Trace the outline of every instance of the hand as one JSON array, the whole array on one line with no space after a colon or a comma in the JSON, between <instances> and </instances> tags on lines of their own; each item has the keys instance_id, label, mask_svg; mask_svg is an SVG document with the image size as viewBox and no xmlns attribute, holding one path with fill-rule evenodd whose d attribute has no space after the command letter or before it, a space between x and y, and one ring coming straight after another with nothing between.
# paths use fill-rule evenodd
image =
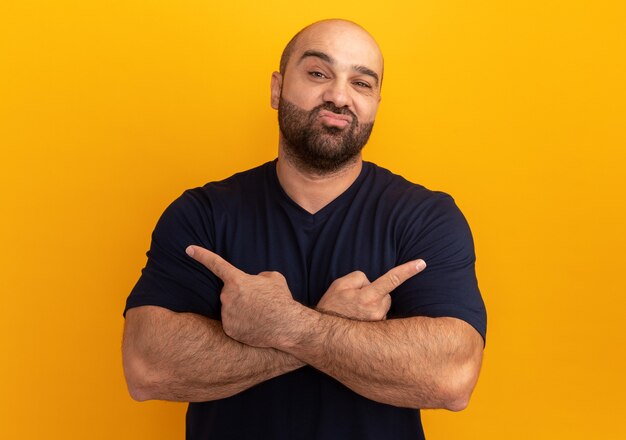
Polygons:
<instances>
[{"instance_id":1,"label":"hand","mask_svg":"<svg viewBox=\"0 0 626 440\"><path fill-rule=\"evenodd\" d=\"M186 250L187 254L205 266L225 283L220 296L222 306L221 310L222 324L225 333L232 338L248 345L260 347L277 347L288 330L288 323L297 321L297 312L299 307L303 307L294 300L283 275L277 272L263 272L257 275L250 275L240 270L213 252L198 246L189 246Z\"/></svg>"},{"instance_id":2,"label":"hand","mask_svg":"<svg viewBox=\"0 0 626 440\"><path fill-rule=\"evenodd\" d=\"M404 282L424 269L426 265L424 261L420 259L402 264L392 269L371 283L363 272L356 271L335 280L320 300L316 308L319 312L339 315L347 318L365 321L377 321L385 319L391 304L391 298L390 293Z\"/></svg>"}]
</instances>

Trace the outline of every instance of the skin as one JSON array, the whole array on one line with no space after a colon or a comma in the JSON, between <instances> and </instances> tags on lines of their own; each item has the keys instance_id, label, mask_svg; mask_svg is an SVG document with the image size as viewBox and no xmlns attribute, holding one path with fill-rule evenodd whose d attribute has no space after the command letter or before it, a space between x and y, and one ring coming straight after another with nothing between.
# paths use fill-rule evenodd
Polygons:
<instances>
[{"instance_id":1,"label":"skin","mask_svg":"<svg viewBox=\"0 0 626 440\"><path fill-rule=\"evenodd\" d=\"M134 308L127 311L123 347L124 369L131 396L137 400L158 399L184 401L205 401L231 396L258 383L308 364L330 375L361 395L377 401L403 407L460 410L466 407L477 380L482 359L483 339L470 325L458 319L417 317L386 320L392 290L425 268L422 260L404 263L371 283L360 271L349 274L332 283L315 310L294 301L283 276L275 271L253 275L244 273L214 253L197 246L189 246L187 253L225 281L220 297L222 304L222 322L187 313L175 313L159 307L147 306ZM309 111L324 102L347 108L362 122L373 122L379 105L383 60L377 45L369 34L352 22L329 20L310 25L299 36L284 73L273 72L271 84L271 105L277 109L281 98ZM280 134L277 173L282 187L293 200L309 212L315 213L346 190L359 175L362 165L361 154L333 173L321 173L299 167L285 151L285 139ZM323 114L314 123L342 128L343 123L331 115Z\"/></svg>"},{"instance_id":2,"label":"skin","mask_svg":"<svg viewBox=\"0 0 626 440\"><path fill-rule=\"evenodd\" d=\"M285 76L274 71L271 82L271 106L277 110L281 96L304 110L310 110L324 102L332 102L338 107L345 107L354 113L360 122L374 122L381 98L380 89L383 72L383 57L375 40L365 31L353 23L340 20L328 20L311 25L301 35L286 67ZM279 133L279 148L277 170L279 180L284 190L293 200L310 213L315 213L346 190L357 179L362 167L362 158L359 154L354 161L335 173L322 175L297 167L285 152L285 138ZM302 57L308 51L318 52L330 56L332 63L314 55ZM378 81L354 67L365 67L378 75ZM322 118L318 123L330 126L336 125L328 118Z\"/></svg>"}]
</instances>

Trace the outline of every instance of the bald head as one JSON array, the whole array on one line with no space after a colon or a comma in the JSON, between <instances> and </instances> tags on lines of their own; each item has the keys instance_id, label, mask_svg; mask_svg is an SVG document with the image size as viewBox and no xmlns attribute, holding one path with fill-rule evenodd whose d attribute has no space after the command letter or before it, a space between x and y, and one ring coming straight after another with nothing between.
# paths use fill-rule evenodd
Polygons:
<instances>
[{"instance_id":1,"label":"bald head","mask_svg":"<svg viewBox=\"0 0 626 440\"><path fill-rule=\"evenodd\" d=\"M380 89L383 72L383 59L377 43L368 32L355 23L344 20L325 20L308 26L294 36L285 49L281 61L280 72L272 73L271 92L271 105L278 113L280 131L279 142L279 154L296 168L319 175L334 173L358 163L361 159L360 152L369 139L381 98Z\"/></svg>"},{"instance_id":2,"label":"bald head","mask_svg":"<svg viewBox=\"0 0 626 440\"><path fill-rule=\"evenodd\" d=\"M380 80L382 83L382 74L384 66L382 54L378 45L374 39L363 27L349 20L337 19L329 19L313 23L300 30L288 43L283 51L280 61L279 72L284 76L290 61L294 53L306 51L308 46L312 45L325 39L334 39L341 43L361 47L365 50L369 50L376 60L380 71Z\"/></svg>"}]
</instances>

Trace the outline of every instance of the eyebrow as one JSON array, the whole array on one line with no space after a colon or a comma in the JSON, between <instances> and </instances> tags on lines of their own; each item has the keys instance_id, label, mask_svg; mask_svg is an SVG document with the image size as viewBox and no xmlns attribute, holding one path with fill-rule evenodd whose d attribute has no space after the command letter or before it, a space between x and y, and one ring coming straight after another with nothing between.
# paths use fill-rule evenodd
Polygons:
<instances>
[{"instance_id":1,"label":"eyebrow","mask_svg":"<svg viewBox=\"0 0 626 440\"><path fill-rule=\"evenodd\" d=\"M365 75L367 75L371 77L375 80L375 84L378 86L379 81L379 77L377 73L376 73L372 70L364 66L356 65L358 66L353 66L353 70L354 70Z\"/></svg>"},{"instance_id":2,"label":"eyebrow","mask_svg":"<svg viewBox=\"0 0 626 440\"><path fill-rule=\"evenodd\" d=\"M330 56L324 52L313 50L306 50L300 58L299 63L306 58L311 57L318 58L330 64L335 64L335 60ZM376 86L378 86L379 82L379 78L378 74L371 69L367 67L359 65L353 65L352 70L371 77L374 79Z\"/></svg>"}]
</instances>

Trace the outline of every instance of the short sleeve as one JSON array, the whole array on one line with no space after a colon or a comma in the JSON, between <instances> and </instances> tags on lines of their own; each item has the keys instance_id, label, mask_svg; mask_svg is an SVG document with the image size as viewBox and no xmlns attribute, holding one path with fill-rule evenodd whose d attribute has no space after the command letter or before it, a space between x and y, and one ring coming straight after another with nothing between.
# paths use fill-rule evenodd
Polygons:
<instances>
[{"instance_id":1,"label":"short sleeve","mask_svg":"<svg viewBox=\"0 0 626 440\"><path fill-rule=\"evenodd\" d=\"M192 312L216 319L220 319L220 308L219 295L222 285L221 281L203 266L184 253L187 246L193 244L202 246L208 249L214 249L214 232L210 202L200 188L186 191L166 209L160 218L153 232L150 248L147 254L148 259L140 277L127 299L124 315L129 308L147 305L161 306L176 312Z\"/></svg>"},{"instance_id":2,"label":"short sleeve","mask_svg":"<svg viewBox=\"0 0 626 440\"><path fill-rule=\"evenodd\" d=\"M434 193L433 197L427 201L418 214L410 216L401 239L398 264L415 259L421 258L428 264L425 270L404 283L392 293L393 303L391 312L395 317L418 316L441 317L454 317L465 321L474 327L486 341L486 309L478 287L475 271L475 254L472 236L468 223L450 196L442 193Z\"/></svg>"}]
</instances>

